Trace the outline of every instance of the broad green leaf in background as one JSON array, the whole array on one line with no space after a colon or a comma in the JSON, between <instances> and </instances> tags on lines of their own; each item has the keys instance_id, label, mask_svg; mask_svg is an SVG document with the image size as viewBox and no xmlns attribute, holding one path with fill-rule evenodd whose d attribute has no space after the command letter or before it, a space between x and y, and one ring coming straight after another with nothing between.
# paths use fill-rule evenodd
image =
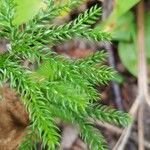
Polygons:
<instances>
[{"instance_id":1,"label":"broad green leaf in background","mask_svg":"<svg viewBox=\"0 0 150 150\"><path fill-rule=\"evenodd\" d=\"M15 25L16 24L20 24L26 22L31 19L37 14L39 10L46 7L45 2L44 4L43 0L15 0L15 1L17 5L16 16L14 20Z\"/></svg>"},{"instance_id":2,"label":"broad green leaf in background","mask_svg":"<svg viewBox=\"0 0 150 150\"><path fill-rule=\"evenodd\" d=\"M131 42L132 43L128 42L120 42L118 46L118 50L119 56L123 64L127 69L129 72L135 76L137 75L137 54L135 46L135 44Z\"/></svg>"},{"instance_id":3,"label":"broad green leaf in background","mask_svg":"<svg viewBox=\"0 0 150 150\"><path fill-rule=\"evenodd\" d=\"M40 9L44 9L46 8L46 4L42 1L44 0L14 0L14 1L16 4L17 5L16 12L14 20L15 25L16 24L21 24L26 22L33 18L38 12ZM0 1L0 10L1 8L1 0Z\"/></svg>"},{"instance_id":4,"label":"broad green leaf in background","mask_svg":"<svg viewBox=\"0 0 150 150\"><path fill-rule=\"evenodd\" d=\"M146 55L147 55L149 64L150 64L150 12L146 12L148 13L145 13L145 41Z\"/></svg>"},{"instance_id":5,"label":"broad green leaf in background","mask_svg":"<svg viewBox=\"0 0 150 150\"><path fill-rule=\"evenodd\" d=\"M129 11L132 7L136 5L140 0L114 0L113 10L108 18L97 26L96 28L98 29L102 29L106 31L108 31L112 33L112 39L119 42L118 46L118 50L119 56L122 62L129 72L135 76L137 76L137 59L136 36L136 26L135 19L133 13ZM150 19L150 12L147 12L145 16L145 45L146 55L148 59L147 58L149 66L150 64Z\"/></svg>"},{"instance_id":6,"label":"broad green leaf in background","mask_svg":"<svg viewBox=\"0 0 150 150\"><path fill-rule=\"evenodd\" d=\"M129 72L135 76L137 76L137 64L138 60L137 55L136 38L133 38L135 39L129 42L125 42L123 41L119 43L118 48L119 56L121 60L124 65L128 70ZM148 62L149 67L150 65L150 41L149 43L150 39L150 12L146 12L148 13L145 13L145 47L146 55ZM126 32L130 32L128 29Z\"/></svg>"},{"instance_id":7,"label":"broad green leaf in background","mask_svg":"<svg viewBox=\"0 0 150 150\"><path fill-rule=\"evenodd\" d=\"M16 8L16 12L14 20L14 24L18 24L18 25L26 22L33 18L38 12L40 9L44 9L46 8L46 4L42 1L44 0L14 0L14 2L15 2L17 6ZM0 10L1 8L1 0L0 1Z\"/></svg>"},{"instance_id":8,"label":"broad green leaf in background","mask_svg":"<svg viewBox=\"0 0 150 150\"><path fill-rule=\"evenodd\" d=\"M116 19L117 18L121 16L131 9L134 5L138 3L140 0L114 0L114 8L112 14L115 15Z\"/></svg>"},{"instance_id":9,"label":"broad green leaf in background","mask_svg":"<svg viewBox=\"0 0 150 150\"><path fill-rule=\"evenodd\" d=\"M116 24L112 32L112 36L113 40L122 41L132 41L130 40L134 38L132 36L134 35L133 32L135 33L134 29L135 31L134 17L133 13L130 11L120 17L119 18L115 24Z\"/></svg>"},{"instance_id":10,"label":"broad green leaf in background","mask_svg":"<svg viewBox=\"0 0 150 150\"><path fill-rule=\"evenodd\" d=\"M129 11L133 6L137 4L140 0L114 0L113 10L112 11L108 18L103 22L98 25L97 26L96 28L102 29L106 31L112 32L116 27L117 23L122 15L123 15Z\"/></svg>"}]
</instances>

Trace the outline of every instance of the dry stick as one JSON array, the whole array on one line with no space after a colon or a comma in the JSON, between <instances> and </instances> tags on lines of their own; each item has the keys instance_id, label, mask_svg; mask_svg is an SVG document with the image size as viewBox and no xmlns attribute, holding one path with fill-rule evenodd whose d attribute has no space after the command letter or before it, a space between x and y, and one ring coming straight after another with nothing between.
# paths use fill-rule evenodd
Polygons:
<instances>
[{"instance_id":1,"label":"dry stick","mask_svg":"<svg viewBox=\"0 0 150 150\"><path fill-rule=\"evenodd\" d=\"M117 143L114 147L113 150L123 150L129 138L131 133L132 125L133 125L137 110L139 105L140 99L140 97L137 97L135 101L130 110L130 112L129 112L133 119L131 124L126 128L124 129Z\"/></svg>"},{"instance_id":2,"label":"dry stick","mask_svg":"<svg viewBox=\"0 0 150 150\"><path fill-rule=\"evenodd\" d=\"M144 107L143 109L144 106L142 102L141 104L138 111L138 144L139 150L144 150L145 149L144 146L144 132L143 117L143 111Z\"/></svg>"},{"instance_id":3,"label":"dry stick","mask_svg":"<svg viewBox=\"0 0 150 150\"><path fill-rule=\"evenodd\" d=\"M148 84L147 69L146 58L145 54L144 37L144 0L141 0L139 4L137 6L137 24L138 34L137 39L138 37L137 41L138 57L138 91L139 95L141 95L146 101L149 105L150 107L150 102L147 98L149 97L148 92Z\"/></svg>"},{"instance_id":4,"label":"dry stick","mask_svg":"<svg viewBox=\"0 0 150 150\"><path fill-rule=\"evenodd\" d=\"M114 95L115 99L113 100L115 100L115 104L118 109L120 110L124 110L122 102L121 93L120 87L119 87L118 83L117 83L114 81L112 81L112 88ZM109 63L110 66L114 68L116 68L115 62L113 49L111 43L105 43L105 47L109 55L108 59Z\"/></svg>"},{"instance_id":5,"label":"dry stick","mask_svg":"<svg viewBox=\"0 0 150 150\"><path fill-rule=\"evenodd\" d=\"M121 93L119 85L114 81L112 81L112 88L114 95L115 99L114 99L116 107L120 110L124 110L122 102L121 94L119 93ZM107 42L108 43L104 43L104 46L107 51L109 55L108 56L108 61L110 66L114 68L116 68L116 66L115 62L113 49L111 43ZM103 1L103 10L102 19L105 20L108 16L112 10L113 5L113 1L111 0L107 0Z\"/></svg>"},{"instance_id":6,"label":"dry stick","mask_svg":"<svg viewBox=\"0 0 150 150\"><path fill-rule=\"evenodd\" d=\"M121 134L122 133L122 129L116 126L110 124L106 122L102 122L99 120L97 120L96 123L96 125L107 129L117 134Z\"/></svg>"},{"instance_id":7,"label":"dry stick","mask_svg":"<svg viewBox=\"0 0 150 150\"><path fill-rule=\"evenodd\" d=\"M96 121L96 125L107 129L108 130L112 131L110 132L115 132L113 133L120 135L118 134L122 134L123 129L122 129L118 127L105 122L102 122L98 120ZM138 143L137 138L137 134L132 133L130 137L130 138L136 142L137 143ZM149 142L145 140L144 143L145 147L149 149L150 149L150 143Z\"/></svg>"},{"instance_id":8,"label":"dry stick","mask_svg":"<svg viewBox=\"0 0 150 150\"><path fill-rule=\"evenodd\" d=\"M142 0L138 5L138 9L137 7L138 13L138 19L137 17L138 23L138 59L138 95L133 105L132 105L130 113L133 117L134 120L135 118L135 114L141 101L146 100L146 101L150 107L150 105L148 91L147 79L147 75L146 60L144 48L144 24L143 26L144 21L142 21L142 18L145 18L141 15L143 14L144 16L144 3ZM119 139L117 143L113 149L114 150L123 150L130 136L133 122L122 132L122 134ZM143 137L143 127L141 115L142 116L140 113L140 118L139 120L140 130L139 140L143 140L139 142L139 148L143 149L144 138Z\"/></svg>"},{"instance_id":9,"label":"dry stick","mask_svg":"<svg viewBox=\"0 0 150 150\"><path fill-rule=\"evenodd\" d=\"M138 93L140 93L142 97L141 97L142 99L141 104L138 111L138 142L139 150L144 150L144 133L143 116L143 112L144 106L143 104L145 99L144 94L146 91L143 90L147 89L147 75L146 62L144 41L145 41L144 38L144 1L142 0L141 1L137 6L137 32L138 30L137 36L137 40L138 58L139 62L138 67L139 71L138 78L138 85L139 85L138 89ZM144 82L143 80L144 78ZM140 71L141 70L143 71Z\"/></svg>"}]
</instances>

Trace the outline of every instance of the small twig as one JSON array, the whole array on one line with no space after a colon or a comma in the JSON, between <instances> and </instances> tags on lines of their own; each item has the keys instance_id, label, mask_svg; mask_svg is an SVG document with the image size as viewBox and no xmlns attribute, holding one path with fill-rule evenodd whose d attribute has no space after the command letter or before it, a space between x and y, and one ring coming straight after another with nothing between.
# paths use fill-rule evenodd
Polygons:
<instances>
[{"instance_id":1,"label":"small twig","mask_svg":"<svg viewBox=\"0 0 150 150\"><path fill-rule=\"evenodd\" d=\"M111 131L116 133L117 134L121 134L122 133L122 129L110 124L106 122L102 122L98 120L96 121L96 125L102 127L106 128Z\"/></svg>"},{"instance_id":2,"label":"small twig","mask_svg":"<svg viewBox=\"0 0 150 150\"><path fill-rule=\"evenodd\" d=\"M122 134L123 131L124 130L118 127L105 122L102 122L98 120L97 122L96 120L96 125L107 129L108 130L112 131L110 132L115 132L113 133L120 135L118 134ZM138 137L136 133L132 133L130 136L130 139L134 140L137 144L138 142L137 137ZM144 142L144 146L149 149L150 149L150 143L149 142L145 140Z\"/></svg>"},{"instance_id":3,"label":"small twig","mask_svg":"<svg viewBox=\"0 0 150 150\"><path fill-rule=\"evenodd\" d=\"M144 106L143 104L145 99L145 95L143 94L147 93L147 75L146 60L145 51L145 47L144 43L145 39L144 32L144 2L145 1L141 0L137 7L137 27L138 31L137 38L138 39L137 42L138 54L139 60L138 69L143 71L139 71L138 78L139 79L138 82L139 85L138 90L139 90L138 92L143 96L142 99L141 104L138 111L138 145L139 150L143 150L145 149L144 144L144 133L143 116L143 112ZM144 82L143 80L144 78Z\"/></svg>"},{"instance_id":4,"label":"small twig","mask_svg":"<svg viewBox=\"0 0 150 150\"><path fill-rule=\"evenodd\" d=\"M114 99L116 107L120 110L124 110L123 107L121 95L120 93L121 93L119 85L116 82L112 81L112 88L114 95L115 98ZM114 56L113 49L111 43L107 42L108 43L104 43L104 46L107 51L109 55L108 56L108 61L110 66L114 68L116 68L116 66ZM113 1L111 0L107 0L103 1L103 10L102 19L105 20L107 18L111 11L113 6Z\"/></svg>"},{"instance_id":5,"label":"small twig","mask_svg":"<svg viewBox=\"0 0 150 150\"><path fill-rule=\"evenodd\" d=\"M139 107L138 114L138 140L139 150L144 150L144 132L143 119L143 109L144 105L143 104Z\"/></svg>"},{"instance_id":6,"label":"small twig","mask_svg":"<svg viewBox=\"0 0 150 150\"><path fill-rule=\"evenodd\" d=\"M129 112L133 119L131 124L126 128L124 129L118 141L114 147L113 150L123 150L129 138L131 133L132 125L133 125L137 110L139 105L140 99L138 96L137 98L133 104L130 110L130 112Z\"/></svg>"},{"instance_id":7,"label":"small twig","mask_svg":"<svg viewBox=\"0 0 150 150\"><path fill-rule=\"evenodd\" d=\"M145 1L141 0L137 6L137 42L138 58L138 91L139 95L143 96L145 99L145 97L148 92L148 83L147 72L147 68L145 52L145 45L144 38L145 40L144 31L144 2ZM149 102L148 103L149 105Z\"/></svg>"},{"instance_id":8,"label":"small twig","mask_svg":"<svg viewBox=\"0 0 150 150\"><path fill-rule=\"evenodd\" d=\"M118 84L119 83L117 83L114 81L112 81L112 88L114 95L115 99L113 100L115 100L115 104L118 109L120 110L124 110L122 102L121 93L120 88ZM110 66L114 68L116 68L114 56L114 54L111 43L105 43L105 47L109 55L108 60Z\"/></svg>"}]
</instances>

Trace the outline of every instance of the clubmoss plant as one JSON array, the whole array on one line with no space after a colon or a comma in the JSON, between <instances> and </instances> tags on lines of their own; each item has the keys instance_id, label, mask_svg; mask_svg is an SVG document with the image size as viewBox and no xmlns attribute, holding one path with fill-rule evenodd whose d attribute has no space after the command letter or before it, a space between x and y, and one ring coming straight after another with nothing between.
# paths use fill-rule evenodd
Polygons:
<instances>
[{"instance_id":1,"label":"clubmoss plant","mask_svg":"<svg viewBox=\"0 0 150 150\"><path fill-rule=\"evenodd\" d=\"M29 131L18 148L21 150L31 150L36 142L41 138L43 147L47 146L49 150L55 150L60 141L59 128L57 127L56 118L58 118L66 122L74 124L79 128L82 139L88 143L90 149L95 150L104 150L108 148L104 138L98 130L93 125L91 119L95 120L98 119L119 125L124 125L128 124L130 117L126 114L106 106L96 104L96 102L99 98L99 94L94 87L95 84L104 84L113 78L114 73L113 69L102 64L106 55L104 51L97 52L84 59L74 60L67 59L54 53L49 47L57 43L76 37L82 37L97 41L110 41L110 34L99 30L93 29L90 27L98 20L101 9L95 6L86 11L71 22L60 25L55 25L52 20L57 16L60 10L73 7L79 4L79 0L70 0L70 2L65 5L59 5L52 0L45 1L47 9L40 11L32 20L20 25L15 25L13 22L15 15L16 6L13 0L1 0L0 19L0 38L5 39L9 42L9 47L4 53L0 53L0 83L2 84L6 82L10 84L10 87L15 89L20 96L22 101L28 112L31 122L30 121ZM31 67L24 65L26 61L30 64Z\"/></svg>"}]
</instances>

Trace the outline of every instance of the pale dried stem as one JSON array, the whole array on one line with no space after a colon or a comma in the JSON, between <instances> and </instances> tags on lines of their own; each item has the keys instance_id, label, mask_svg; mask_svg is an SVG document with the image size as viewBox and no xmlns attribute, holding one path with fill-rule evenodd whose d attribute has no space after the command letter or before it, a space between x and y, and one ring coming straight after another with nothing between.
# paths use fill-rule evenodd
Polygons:
<instances>
[{"instance_id":1,"label":"pale dried stem","mask_svg":"<svg viewBox=\"0 0 150 150\"><path fill-rule=\"evenodd\" d=\"M139 105L140 99L138 96L137 98L133 104L130 110L130 112L129 112L133 119L131 124L130 122L130 125L124 129L119 139L113 149L114 150L123 150L129 138L131 133L132 125L133 125L137 110Z\"/></svg>"},{"instance_id":2,"label":"pale dried stem","mask_svg":"<svg viewBox=\"0 0 150 150\"><path fill-rule=\"evenodd\" d=\"M122 134L123 131L124 130L118 127L105 122L102 122L98 120L96 122L96 125L101 127L105 128L111 132L112 132L119 135ZM138 143L137 136L137 134L136 133L132 133L130 136L130 138L136 142L137 143ZM149 142L145 140L144 143L145 147L149 149L150 149L150 143Z\"/></svg>"},{"instance_id":3,"label":"pale dried stem","mask_svg":"<svg viewBox=\"0 0 150 150\"><path fill-rule=\"evenodd\" d=\"M107 129L111 131L116 133L117 134L121 134L122 133L122 129L110 124L106 122L102 122L98 120L94 123L96 123L96 125Z\"/></svg>"},{"instance_id":4,"label":"pale dried stem","mask_svg":"<svg viewBox=\"0 0 150 150\"><path fill-rule=\"evenodd\" d=\"M141 104L139 108L138 115L138 148L139 150L143 150L145 149L144 144L144 131L143 118L143 114L144 104L143 104L146 99L145 100L145 95L147 95L148 91L147 80L148 82L147 75L147 67L146 63L145 48L145 44L144 27L144 2L145 1L141 0L137 7L137 30L138 28L137 40L138 58L138 72L139 70L138 77L138 92L140 96L141 94L141 100L142 98ZM149 104L149 101L146 102Z\"/></svg>"},{"instance_id":5,"label":"pale dried stem","mask_svg":"<svg viewBox=\"0 0 150 150\"><path fill-rule=\"evenodd\" d=\"M145 149L144 144L144 132L143 117L143 106L144 108L143 102L139 108L138 113L138 145L139 145L138 149L140 150L144 150Z\"/></svg>"}]
</instances>

